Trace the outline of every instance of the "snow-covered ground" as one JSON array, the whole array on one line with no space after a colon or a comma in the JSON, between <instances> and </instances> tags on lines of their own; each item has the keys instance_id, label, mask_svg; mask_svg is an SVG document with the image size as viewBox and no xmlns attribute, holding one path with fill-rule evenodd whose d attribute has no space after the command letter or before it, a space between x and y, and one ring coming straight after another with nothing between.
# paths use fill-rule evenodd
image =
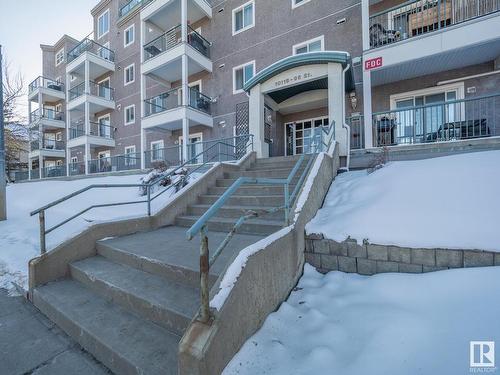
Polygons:
<instances>
[{"instance_id":1,"label":"snow-covered ground","mask_svg":"<svg viewBox=\"0 0 500 375\"><path fill-rule=\"evenodd\" d=\"M365 238L371 243L423 248L450 248L500 251L500 231L498 225L500 221L500 151L487 151L416 161L392 162L370 174L365 171L351 172L339 175L332 185L323 207L306 227L307 233L322 233L325 237L341 242L349 236L361 243Z\"/></svg>"},{"instance_id":2,"label":"snow-covered ground","mask_svg":"<svg viewBox=\"0 0 500 375\"><path fill-rule=\"evenodd\" d=\"M68 181L45 181L7 185L7 200L8 220L0 223L0 288L12 289L12 281L27 289L28 260L39 255L39 226L38 215L30 217L29 213L34 210L66 195L92 184L141 184L140 179L143 175L101 177ZM46 213L46 228L58 223L93 204L142 200L146 198L139 196L139 187L130 188L93 189L53 208L48 209ZM98 222L143 216L147 213L146 203L131 205L100 208L88 212L47 235L47 244L48 250L79 233L86 228ZM172 199L173 189L154 200L152 206L153 213L168 203ZM194 174L191 181L195 180L200 175Z\"/></svg>"},{"instance_id":3,"label":"snow-covered ground","mask_svg":"<svg viewBox=\"0 0 500 375\"><path fill-rule=\"evenodd\" d=\"M500 296L500 267L461 269L414 275L406 274L382 274L369 277L335 271L323 276L306 263L304 274L296 289L277 311L269 316L260 330L246 342L224 371L223 375L245 374L300 375L335 375L386 374L425 375L429 374L452 375L469 373L469 341L500 341L500 325L497 320L500 313L500 301L495 296Z\"/></svg>"}]
</instances>

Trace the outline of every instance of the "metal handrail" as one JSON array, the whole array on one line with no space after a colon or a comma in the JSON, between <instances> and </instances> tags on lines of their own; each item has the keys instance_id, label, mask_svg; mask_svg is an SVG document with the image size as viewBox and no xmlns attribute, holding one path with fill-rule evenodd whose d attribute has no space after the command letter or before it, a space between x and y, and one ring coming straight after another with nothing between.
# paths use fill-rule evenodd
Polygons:
<instances>
[{"instance_id":1,"label":"metal handrail","mask_svg":"<svg viewBox=\"0 0 500 375\"><path fill-rule=\"evenodd\" d=\"M273 213L283 209L285 213L285 225L289 225L289 219L290 211L315 158L311 157L308 162L305 169L301 174L291 196L290 193L290 186L305 159L306 154L302 154L290 172L287 179L239 177L217 200L186 232L187 239L192 240L199 232L201 237L200 254L200 295L201 299L200 322L207 323L210 319L209 296L209 285L208 280L210 268L225 247L226 247L238 228L248 220L256 217L260 214L252 211L246 213L238 219L229 233L215 251L213 256L210 259L208 244L208 237L207 228L208 222L224 205L242 185L247 184L272 185L283 185L284 189L284 205L268 210L264 210L264 214ZM323 151L323 147L327 152L332 142L335 138L335 123L333 120L326 132L326 140L322 139L324 134L320 133L321 139L318 145L315 144L317 140L317 135L313 130L311 138L311 150L316 154ZM325 127L316 128L321 132L325 132Z\"/></svg>"},{"instance_id":2,"label":"metal handrail","mask_svg":"<svg viewBox=\"0 0 500 375\"><path fill-rule=\"evenodd\" d=\"M134 204L147 203L147 215L151 217L151 202L159 196L163 194L170 189L179 185L180 181L168 186L157 194L152 197L152 188L157 185L163 180L174 175L179 171L193 164L197 166L188 171L187 177L199 170L208 164L212 162L212 158L201 164L197 164L192 162L197 161L203 154L219 146L218 142L213 145L179 166L159 176L155 179L147 183L139 184L93 184L67 195L52 202L31 212L29 216L39 215L40 229L40 248L41 254L46 254L46 235L94 208L98 208L120 206ZM147 198L143 200L108 203L92 205L76 213L70 217L46 229L45 212L49 209L92 189L107 188L129 188L132 187L137 187L145 189ZM253 136L249 134L249 139L253 150Z\"/></svg>"}]
</instances>

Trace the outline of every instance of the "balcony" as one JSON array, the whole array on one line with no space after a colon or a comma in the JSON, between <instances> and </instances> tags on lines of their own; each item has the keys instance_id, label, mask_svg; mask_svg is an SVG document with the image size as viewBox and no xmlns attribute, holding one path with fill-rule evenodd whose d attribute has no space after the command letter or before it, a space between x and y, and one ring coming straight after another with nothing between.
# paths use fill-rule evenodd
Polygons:
<instances>
[{"instance_id":1,"label":"balcony","mask_svg":"<svg viewBox=\"0 0 500 375\"><path fill-rule=\"evenodd\" d=\"M372 85L378 85L481 63L494 60L500 53L500 2L496 0L415 0L372 14L369 19L369 50L364 52L364 59L382 58L382 66L372 71Z\"/></svg>"},{"instance_id":2,"label":"balcony","mask_svg":"<svg viewBox=\"0 0 500 375\"><path fill-rule=\"evenodd\" d=\"M89 174L101 173L105 173L123 171L133 170L141 168L141 158L140 153L131 153L127 154L119 155L114 156L101 158L97 159L89 160L88 164Z\"/></svg>"},{"instance_id":3,"label":"balcony","mask_svg":"<svg viewBox=\"0 0 500 375\"><path fill-rule=\"evenodd\" d=\"M211 98L190 87L189 92L189 99L188 106L182 106L181 89L174 89L151 98L144 101L144 117L142 121L143 128L148 128L157 127L169 130L182 129L182 119L187 117L193 125L203 125L213 127L213 119L211 115Z\"/></svg>"},{"instance_id":4,"label":"balcony","mask_svg":"<svg viewBox=\"0 0 500 375\"><path fill-rule=\"evenodd\" d=\"M468 140L500 136L500 93L468 99L450 101L429 105L410 107L373 114L373 126L374 146L379 147Z\"/></svg>"},{"instance_id":5,"label":"balcony","mask_svg":"<svg viewBox=\"0 0 500 375\"><path fill-rule=\"evenodd\" d=\"M142 7L148 4L154 0L131 0L119 9L119 17L120 19L127 16L129 14L133 11Z\"/></svg>"},{"instance_id":6,"label":"balcony","mask_svg":"<svg viewBox=\"0 0 500 375\"><path fill-rule=\"evenodd\" d=\"M114 89L97 83L90 80L89 85L89 91L86 92L85 81L69 90L69 97L68 110L83 109L86 101L90 103L90 113L93 114L108 109L115 109L114 94Z\"/></svg>"},{"instance_id":7,"label":"balcony","mask_svg":"<svg viewBox=\"0 0 500 375\"><path fill-rule=\"evenodd\" d=\"M188 25L188 34L187 43L183 43L181 37L181 26L179 25L162 34L151 41L144 46L144 62L142 66L142 70L144 74L153 74L169 82L180 80L182 71L181 62L183 54L188 55L188 70L190 75L205 71L212 72L212 63L210 59L210 53L211 43L190 27Z\"/></svg>"},{"instance_id":8,"label":"balcony","mask_svg":"<svg viewBox=\"0 0 500 375\"><path fill-rule=\"evenodd\" d=\"M85 125L82 123L71 124L69 131L69 136L68 147L71 148L90 144L91 148L98 147L115 147L115 139L114 139L116 128L109 125L94 122L90 122L90 129L88 133L85 130Z\"/></svg>"},{"instance_id":9,"label":"balcony","mask_svg":"<svg viewBox=\"0 0 500 375\"><path fill-rule=\"evenodd\" d=\"M150 0L145 2L141 11L141 20L151 23L164 30L168 30L175 26L175 23L180 21L181 15L181 0ZM206 17L212 18L212 7L207 0L187 0L187 18L192 24Z\"/></svg>"},{"instance_id":10,"label":"balcony","mask_svg":"<svg viewBox=\"0 0 500 375\"><path fill-rule=\"evenodd\" d=\"M53 166L41 168L41 178L48 178L65 177L67 174L66 165L55 165L57 166Z\"/></svg>"},{"instance_id":11,"label":"balcony","mask_svg":"<svg viewBox=\"0 0 500 375\"><path fill-rule=\"evenodd\" d=\"M30 123L30 127L35 127L40 125L44 128L51 129L65 129L66 125L65 126L64 114L63 112L59 112L49 108L44 108L42 109L37 109L31 112L29 118Z\"/></svg>"},{"instance_id":12,"label":"balcony","mask_svg":"<svg viewBox=\"0 0 500 375\"><path fill-rule=\"evenodd\" d=\"M88 38L86 38L82 41L67 54L67 66L66 70L68 74L72 74L81 76L85 76L85 61L89 61L89 79L94 79L110 71L115 71L115 55L113 51L106 47Z\"/></svg>"},{"instance_id":13,"label":"balcony","mask_svg":"<svg viewBox=\"0 0 500 375\"><path fill-rule=\"evenodd\" d=\"M51 79L41 76L39 76L29 84L28 91L28 96L29 100L37 100L39 93L41 96L42 102L54 102L66 99L65 98L64 84L55 80Z\"/></svg>"},{"instance_id":14,"label":"balcony","mask_svg":"<svg viewBox=\"0 0 500 375\"><path fill-rule=\"evenodd\" d=\"M54 138L51 138L44 135L41 139L35 140L30 142L30 158L35 158L39 156L50 157L65 157L65 145L64 141L59 141Z\"/></svg>"}]
</instances>

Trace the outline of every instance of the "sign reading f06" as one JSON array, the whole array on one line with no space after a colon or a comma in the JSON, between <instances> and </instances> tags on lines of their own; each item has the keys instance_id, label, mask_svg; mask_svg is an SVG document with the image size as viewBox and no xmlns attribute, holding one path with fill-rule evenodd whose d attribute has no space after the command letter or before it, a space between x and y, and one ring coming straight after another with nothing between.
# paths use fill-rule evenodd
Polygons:
<instances>
[{"instance_id":1,"label":"sign reading f06","mask_svg":"<svg viewBox=\"0 0 500 375\"><path fill-rule=\"evenodd\" d=\"M365 70L368 70L376 68L382 67L383 65L382 57L378 57L370 59L369 59L364 62L364 66Z\"/></svg>"}]
</instances>

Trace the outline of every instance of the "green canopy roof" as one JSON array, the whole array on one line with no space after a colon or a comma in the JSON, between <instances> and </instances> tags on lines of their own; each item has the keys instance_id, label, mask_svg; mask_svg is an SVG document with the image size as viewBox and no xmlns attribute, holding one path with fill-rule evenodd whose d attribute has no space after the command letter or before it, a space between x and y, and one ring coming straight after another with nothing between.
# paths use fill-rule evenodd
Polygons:
<instances>
[{"instance_id":1,"label":"green canopy roof","mask_svg":"<svg viewBox=\"0 0 500 375\"><path fill-rule=\"evenodd\" d=\"M335 63L341 63L344 69L347 65L351 65L346 75L346 91L350 91L354 90L354 81L350 54L346 52L334 51L325 51L321 52L315 52L293 55L280 60L264 69L257 74L244 85L244 90L248 92L256 85L262 83L275 76L283 72L293 68L308 65Z\"/></svg>"}]
</instances>

